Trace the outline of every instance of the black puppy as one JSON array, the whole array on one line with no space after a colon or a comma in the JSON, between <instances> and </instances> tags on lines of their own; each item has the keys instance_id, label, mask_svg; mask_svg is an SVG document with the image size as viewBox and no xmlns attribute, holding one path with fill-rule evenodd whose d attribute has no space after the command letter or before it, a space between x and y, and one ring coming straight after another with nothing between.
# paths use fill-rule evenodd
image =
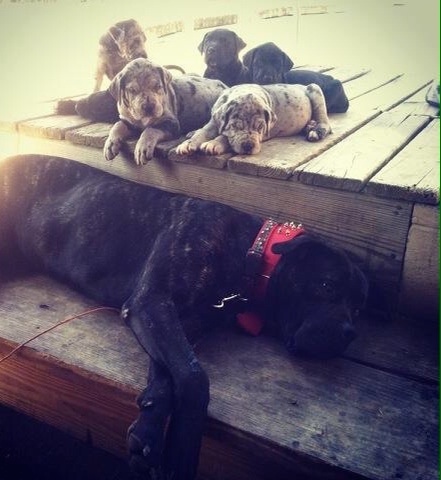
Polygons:
<instances>
[{"instance_id":1,"label":"black puppy","mask_svg":"<svg viewBox=\"0 0 441 480\"><path fill-rule=\"evenodd\" d=\"M243 60L244 65L248 68L250 82L263 85L277 83L299 84L306 85L314 83L320 86L324 95L327 107L328 113L343 113L347 111L349 106L349 101L344 91L342 83L338 80L329 75L324 74L307 70L292 69L294 64L288 55L272 42L268 42L258 46L250 50L244 55Z\"/></svg>"},{"instance_id":2,"label":"black puppy","mask_svg":"<svg viewBox=\"0 0 441 480\"><path fill-rule=\"evenodd\" d=\"M250 82L247 70L239 59L239 53L247 44L234 32L227 29L219 28L205 34L203 39L198 48L202 55L207 67L203 75L205 78L218 79L222 81L228 86L232 86Z\"/></svg>"},{"instance_id":3,"label":"black puppy","mask_svg":"<svg viewBox=\"0 0 441 480\"><path fill-rule=\"evenodd\" d=\"M185 197L132 183L76 162L45 156L28 155L9 158L0 163L0 263L2 273L21 267L48 274L104 304L121 308L121 315L151 359L147 387L138 399L140 415L129 429L128 442L132 469L156 479L192 480L195 476L209 396L209 381L194 352L188 334L193 339L219 322L224 311L213 306L234 293L249 296L247 308L261 307L269 326L275 329L291 353L327 357L341 354L354 336L353 317L365 301L367 285L362 273L343 253L328 246L291 224L276 224L217 203ZM268 242L273 248L264 250Z\"/></svg>"}]
</instances>

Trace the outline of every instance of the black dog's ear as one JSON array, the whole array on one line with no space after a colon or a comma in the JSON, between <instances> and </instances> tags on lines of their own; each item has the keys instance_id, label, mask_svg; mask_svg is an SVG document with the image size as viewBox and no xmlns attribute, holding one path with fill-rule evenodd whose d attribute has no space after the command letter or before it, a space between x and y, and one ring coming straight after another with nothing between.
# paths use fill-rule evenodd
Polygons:
<instances>
[{"instance_id":1,"label":"black dog's ear","mask_svg":"<svg viewBox=\"0 0 441 480\"><path fill-rule=\"evenodd\" d=\"M236 34L235 33L236 41L236 45L237 53L239 53L242 49L246 47L246 44L243 39Z\"/></svg>"},{"instance_id":2,"label":"black dog's ear","mask_svg":"<svg viewBox=\"0 0 441 480\"><path fill-rule=\"evenodd\" d=\"M283 255L293 251L306 244L322 244L317 238L310 234L302 234L302 235L295 237L287 242L283 242L277 243L272 246L272 253L279 254Z\"/></svg>"},{"instance_id":3,"label":"black dog's ear","mask_svg":"<svg viewBox=\"0 0 441 480\"><path fill-rule=\"evenodd\" d=\"M350 287L352 291L352 295L351 297L354 301L355 307L360 310L365 308L368 299L369 287L368 281L365 275L362 271L358 266L353 264L350 281Z\"/></svg>"},{"instance_id":4,"label":"black dog's ear","mask_svg":"<svg viewBox=\"0 0 441 480\"><path fill-rule=\"evenodd\" d=\"M242 59L242 63L245 64L243 65L250 69L250 72L252 72L252 69L254 60L254 56L256 49L257 48L254 48L245 53Z\"/></svg>"},{"instance_id":5,"label":"black dog's ear","mask_svg":"<svg viewBox=\"0 0 441 480\"><path fill-rule=\"evenodd\" d=\"M282 64L284 71L283 73L285 73L289 71L294 67L294 63L291 59L286 53L282 51L283 56L282 57Z\"/></svg>"},{"instance_id":6,"label":"black dog's ear","mask_svg":"<svg viewBox=\"0 0 441 480\"><path fill-rule=\"evenodd\" d=\"M205 45L205 41L207 37L207 35L211 32L207 32L204 36L201 42L198 46L198 50L199 50L201 54L203 53Z\"/></svg>"}]
</instances>

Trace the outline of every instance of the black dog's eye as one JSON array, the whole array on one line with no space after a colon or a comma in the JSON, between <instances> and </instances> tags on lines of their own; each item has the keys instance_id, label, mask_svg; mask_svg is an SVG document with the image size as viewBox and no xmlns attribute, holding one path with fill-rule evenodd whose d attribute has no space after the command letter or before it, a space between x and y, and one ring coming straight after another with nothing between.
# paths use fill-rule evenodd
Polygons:
<instances>
[{"instance_id":1,"label":"black dog's eye","mask_svg":"<svg viewBox=\"0 0 441 480\"><path fill-rule=\"evenodd\" d=\"M335 284L330 280L320 280L315 284L314 293L319 297L327 300L331 300L337 297L337 292Z\"/></svg>"}]
</instances>

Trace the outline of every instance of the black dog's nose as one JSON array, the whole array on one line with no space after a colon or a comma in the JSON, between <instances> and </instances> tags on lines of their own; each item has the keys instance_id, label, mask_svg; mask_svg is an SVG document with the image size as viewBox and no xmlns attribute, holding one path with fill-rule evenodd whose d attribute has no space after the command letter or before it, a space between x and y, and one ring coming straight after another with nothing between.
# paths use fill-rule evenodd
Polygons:
<instances>
[{"instance_id":1,"label":"black dog's nose","mask_svg":"<svg viewBox=\"0 0 441 480\"><path fill-rule=\"evenodd\" d=\"M342 332L344 340L348 342L348 343L353 341L356 337L356 332L353 326L349 324L347 324L343 326L343 330Z\"/></svg>"}]
</instances>

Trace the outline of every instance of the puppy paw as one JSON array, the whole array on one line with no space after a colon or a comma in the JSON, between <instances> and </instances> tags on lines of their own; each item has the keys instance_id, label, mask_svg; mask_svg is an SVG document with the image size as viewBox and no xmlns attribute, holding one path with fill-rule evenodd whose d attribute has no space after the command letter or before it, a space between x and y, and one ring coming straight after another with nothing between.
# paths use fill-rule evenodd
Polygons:
<instances>
[{"instance_id":1,"label":"puppy paw","mask_svg":"<svg viewBox=\"0 0 441 480\"><path fill-rule=\"evenodd\" d=\"M120 139L116 137L109 136L106 140L103 150L104 158L109 161L112 160L119 154L121 146L122 143Z\"/></svg>"},{"instance_id":2,"label":"puppy paw","mask_svg":"<svg viewBox=\"0 0 441 480\"><path fill-rule=\"evenodd\" d=\"M211 140L207 142L205 142L200 146L200 150L207 155L219 155L223 153L225 153L223 147L223 145L215 140Z\"/></svg>"},{"instance_id":3,"label":"puppy paw","mask_svg":"<svg viewBox=\"0 0 441 480\"><path fill-rule=\"evenodd\" d=\"M314 120L312 120L306 125L305 130L306 139L311 142L315 142L321 140L325 137L331 132L331 127L327 124L322 123L318 123Z\"/></svg>"},{"instance_id":4,"label":"puppy paw","mask_svg":"<svg viewBox=\"0 0 441 480\"><path fill-rule=\"evenodd\" d=\"M176 153L180 155L187 155L193 153L197 150L193 144L192 143L190 139L186 140L180 144L176 147Z\"/></svg>"},{"instance_id":5,"label":"puppy paw","mask_svg":"<svg viewBox=\"0 0 441 480\"><path fill-rule=\"evenodd\" d=\"M147 139L141 137L136 144L134 155L135 163L138 165L143 165L153 158L156 143Z\"/></svg>"}]
</instances>

